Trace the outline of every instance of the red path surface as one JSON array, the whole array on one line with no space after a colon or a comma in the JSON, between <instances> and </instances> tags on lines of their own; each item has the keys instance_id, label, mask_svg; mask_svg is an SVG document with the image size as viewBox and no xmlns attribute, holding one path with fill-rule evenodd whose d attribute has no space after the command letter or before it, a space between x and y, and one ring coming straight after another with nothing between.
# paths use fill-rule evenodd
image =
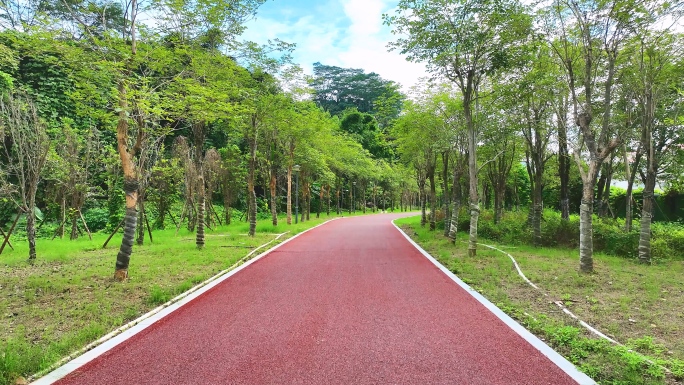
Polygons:
<instances>
[{"instance_id":1,"label":"red path surface","mask_svg":"<svg viewBox=\"0 0 684 385\"><path fill-rule=\"evenodd\" d=\"M173 313L64 378L58 384L433 384L551 384L555 385L576 384L572 379L420 254L389 222L397 216L378 215L337 220L304 234L259 260Z\"/></svg>"}]
</instances>

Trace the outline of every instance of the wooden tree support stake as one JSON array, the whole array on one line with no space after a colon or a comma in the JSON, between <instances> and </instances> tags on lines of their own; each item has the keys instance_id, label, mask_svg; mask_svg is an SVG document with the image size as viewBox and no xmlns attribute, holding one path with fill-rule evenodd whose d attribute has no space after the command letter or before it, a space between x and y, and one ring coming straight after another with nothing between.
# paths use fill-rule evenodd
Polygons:
<instances>
[{"instance_id":1,"label":"wooden tree support stake","mask_svg":"<svg viewBox=\"0 0 684 385\"><path fill-rule=\"evenodd\" d=\"M125 220L125 216L110 235L103 245L102 248L106 248L106 247L108 243L117 232L119 229L123 224Z\"/></svg>"},{"instance_id":2,"label":"wooden tree support stake","mask_svg":"<svg viewBox=\"0 0 684 385\"><path fill-rule=\"evenodd\" d=\"M148 218L145 212L143 212L143 216L145 221L148 232L149 237L150 239L150 243L153 243L153 239L150 225L149 224Z\"/></svg>"},{"instance_id":3,"label":"wooden tree support stake","mask_svg":"<svg viewBox=\"0 0 684 385\"><path fill-rule=\"evenodd\" d=\"M46 221L47 221L48 215L46 215L48 214L44 215L43 219L40 223L36 230L40 230Z\"/></svg>"},{"instance_id":4,"label":"wooden tree support stake","mask_svg":"<svg viewBox=\"0 0 684 385\"><path fill-rule=\"evenodd\" d=\"M187 203L188 202L185 202L180 218L177 224L176 225L176 231L175 235L177 235L179 230L181 226L186 213Z\"/></svg>"},{"instance_id":5,"label":"wooden tree support stake","mask_svg":"<svg viewBox=\"0 0 684 385\"><path fill-rule=\"evenodd\" d=\"M65 218L57 229L56 229L54 234L51 240L54 240L59 233L62 232L62 236L60 236L61 239L63 235L63 231L64 227L63 227L68 219L69 218Z\"/></svg>"},{"instance_id":6,"label":"wooden tree support stake","mask_svg":"<svg viewBox=\"0 0 684 385\"><path fill-rule=\"evenodd\" d=\"M0 235L4 236L2 237L6 239L7 239L7 243L9 247L13 250L14 250L13 246L9 240L9 236L0 228Z\"/></svg>"},{"instance_id":7,"label":"wooden tree support stake","mask_svg":"<svg viewBox=\"0 0 684 385\"><path fill-rule=\"evenodd\" d=\"M1 247L0 245L0 253L1 255L5 247L5 245L9 243L9 238L13 231L14 231L16 224L17 224L21 214L21 209L17 214L14 221L12 225L6 234L6 235L3 242Z\"/></svg>"},{"instance_id":8,"label":"wooden tree support stake","mask_svg":"<svg viewBox=\"0 0 684 385\"><path fill-rule=\"evenodd\" d=\"M175 218L169 209L167 207L166 211L168 215L169 215L173 222L175 226L179 226L178 225L175 219Z\"/></svg>"},{"instance_id":9,"label":"wooden tree support stake","mask_svg":"<svg viewBox=\"0 0 684 385\"><path fill-rule=\"evenodd\" d=\"M88 235L90 240L92 241L92 235L88 227L81 211L79 209L78 212L80 216L81 220Z\"/></svg>"},{"instance_id":10,"label":"wooden tree support stake","mask_svg":"<svg viewBox=\"0 0 684 385\"><path fill-rule=\"evenodd\" d=\"M214 209L213 204L211 204L207 207L209 207L211 212L213 213L217 220L220 226L221 224L222 226L222 222L219 216L218 215L216 210Z\"/></svg>"}]
</instances>

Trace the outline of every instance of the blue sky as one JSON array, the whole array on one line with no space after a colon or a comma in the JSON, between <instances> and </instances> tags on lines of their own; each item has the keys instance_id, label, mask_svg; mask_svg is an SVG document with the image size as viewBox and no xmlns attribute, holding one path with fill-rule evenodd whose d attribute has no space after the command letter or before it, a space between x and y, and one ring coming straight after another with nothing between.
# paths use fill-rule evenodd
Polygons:
<instances>
[{"instance_id":1,"label":"blue sky","mask_svg":"<svg viewBox=\"0 0 684 385\"><path fill-rule=\"evenodd\" d=\"M259 9L255 19L247 23L247 29L242 38L264 44L269 39L279 38L284 41L298 44L294 54L294 61L302 66L307 73L311 73L313 62L352 68L361 68L368 72L376 72L386 79L401 83L405 91L426 74L424 65L408 62L398 52L387 52L386 44L394 39L389 27L383 25L381 14L392 13L398 1L394 0L269 0Z\"/></svg>"}]
</instances>

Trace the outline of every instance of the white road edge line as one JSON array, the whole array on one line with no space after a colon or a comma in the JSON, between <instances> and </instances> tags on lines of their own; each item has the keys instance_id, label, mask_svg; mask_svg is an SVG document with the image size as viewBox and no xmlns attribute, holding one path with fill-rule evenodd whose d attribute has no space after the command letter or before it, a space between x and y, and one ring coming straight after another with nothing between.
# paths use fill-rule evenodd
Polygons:
<instances>
[{"instance_id":1,"label":"white road edge line","mask_svg":"<svg viewBox=\"0 0 684 385\"><path fill-rule=\"evenodd\" d=\"M273 242L286 233L280 234L274 239L256 248L231 267L219 273L166 303L106 335L77 352L85 352L34 381L30 385L49 385L59 380L123 342L150 326L154 323L206 292L258 260L303 234L337 219L333 218L320 224L299 233L242 264L234 268L233 267L260 249ZM65 359L73 357L73 353ZM59 365L64 359L55 364Z\"/></svg>"},{"instance_id":2,"label":"white road edge line","mask_svg":"<svg viewBox=\"0 0 684 385\"><path fill-rule=\"evenodd\" d=\"M473 289L440 263L407 235L404 231L395 224L393 219L391 223L417 250L457 284L472 296L514 331L554 363L580 385L596 385L597 383L588 376L577 369L574 365L505 313L495 305L475 290Z\"/></svg>"}]
</instances>

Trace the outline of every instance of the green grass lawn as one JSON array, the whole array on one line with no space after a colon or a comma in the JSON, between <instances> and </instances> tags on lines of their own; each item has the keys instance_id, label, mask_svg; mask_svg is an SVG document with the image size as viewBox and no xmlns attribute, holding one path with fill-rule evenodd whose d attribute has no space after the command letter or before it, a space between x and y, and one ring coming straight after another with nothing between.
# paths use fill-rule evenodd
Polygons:
<instances>
[{"instance_id":1,"label":"green grass lawn","mask_svg":"<svg viewBox=\"0 0 684 385\"><path fill-rule=\"evenodd\" d=\"M454 246L443 236L440 230L433 232L421 227L419 217L410 217L396 222L417 242L451 271L557 350L586 373L602 384L673 384L684 379L684 261L663 261L651 266L641 265L634 260L618 257L595 254L595 274L582 274L578 272L579 256L576 250L497 245L480 238L480 242L493 245L513 255L527 277L549 295L544 295L527 284L518 275L510 259L504 253L479 246L477 257L467 257L467 234L460 234ZM554 301L561 301L576 315L612 338L624 344L628 348L616 347L595 337L561 311ZM666 366L673 374L666 373L659 365ZM655 365L643 360L642 356L648 356Z\"/></svg>"},{"instance_id":2,"label":"green grass lawn","mask_svg":"<svg viewBox=\"0 0 684 385\"><path fill-rule=\"evenodd\" d=\"M134 246L129 269L129 280L119 284L113 280L114 265L122 234L115 235L105 250L101 247L109 234L94 234L92 242L86 236L73 241L66 239L39 239L37 243L37 259L34 265L27 264L28 246L26 242L13 241L15 251L7 248L0 257L0 384L13 384L18 376L26 377L46 369L59 360L122 325L134 319L223 270L232 266L255 248L274 239L278 233L290 232L276 242L281 242L295 234L332 218L322 214L320 218L287 226L283 217L279 226L273 226L269 220L259 220L256 237L247 236L248 224L243 222L206 230L206 247L202 250L196 250L194 234L182 228L177 236L174 229L153 231L153 244L147 238L144 246Z\"/></svg>"}]
</instances>

